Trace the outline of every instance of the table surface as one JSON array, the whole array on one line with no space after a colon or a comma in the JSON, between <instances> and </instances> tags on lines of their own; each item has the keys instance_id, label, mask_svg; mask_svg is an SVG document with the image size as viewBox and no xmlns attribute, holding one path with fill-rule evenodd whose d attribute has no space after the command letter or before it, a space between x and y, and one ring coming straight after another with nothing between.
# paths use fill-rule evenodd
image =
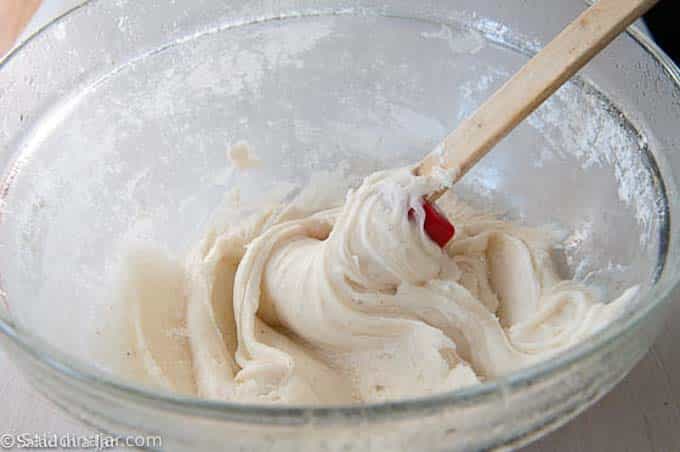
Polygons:
<instances>
[{"instance_id":1,"label":"table surface","mask_svg":"<svg viewBox=\"0 0 680 452\"><path fill-rule=\"evenodd\" d=\"M680 451L680 355L675 344L680 344L680 311L680 289L673 296L674 301L665 329L649 353L615 389L587 411L560 429L526 448L530 452L602 451L623 452L655 451L664 452ZM0 395L3 407L0 411L0 432L29 433L70 433L75 435L92 433L88 428L69 418L33 390L4 353L0 352ZM44 3L25 31L24 36L33 31L53 17L83 0L49 0Z\"/></svg>"}]
</instances>

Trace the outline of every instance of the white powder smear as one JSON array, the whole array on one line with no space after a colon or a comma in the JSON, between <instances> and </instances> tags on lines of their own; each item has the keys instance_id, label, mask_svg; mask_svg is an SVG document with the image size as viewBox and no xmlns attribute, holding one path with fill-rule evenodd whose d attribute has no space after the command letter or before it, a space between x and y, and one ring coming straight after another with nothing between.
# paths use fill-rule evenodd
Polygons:
<instances>
[{"instance_id":1,"label":"white powder smear","mask_svg":"<svg viewBox=\"0 0 680 452\"><path fill-rule=\"evenodd\" d=\"M446 41L453 54L476 54L485 46L486 42L484 38L479 32L472 30L453 31L449 26L442 24L439 32L422 32L420 36L430 39L441 39Z\"/></svg>"},{"instance_id":2,"label":"white powder smear","mask_svg":"<svg viewBox=\"0 0 680 452\"><path fill-rule=\"evenodd\" d=\"M640 158L638 150L643 150L646 145L643 139L638 137L627 128L624 117L612 111L612 106L594 89L577 82L564 85L532 115L526 121L537 130L548 143L550 147L542 149L540 156L534 163L538 169L546 162L555 158L564 158L568 155L575 157L583 169L612 166L618 185L618 196L621 201L634 208L636 221L640 224L642 232L640 238L641 246L648 242L654 228L654 221L663 213L663 201L657 194L652 174L647 167L644 159ZM589 117L587 121L579 120L585 112Z\"/></svg>"}]
</instances>

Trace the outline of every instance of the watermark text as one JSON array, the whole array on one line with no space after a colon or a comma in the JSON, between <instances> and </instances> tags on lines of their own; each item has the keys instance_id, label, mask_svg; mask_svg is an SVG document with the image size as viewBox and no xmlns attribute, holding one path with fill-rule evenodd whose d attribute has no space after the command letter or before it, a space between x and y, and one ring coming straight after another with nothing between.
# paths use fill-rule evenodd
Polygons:
<instances>
[{"instance_id":1,"label":"watermark text","mask_svg":"<svg viewBox=\"0 0 680 452\"><path fill-rule=\"evenodd\" d=\"M162 437L152 435L140 435L120 436L97 433L87 435L40 433L0 433L0 449L10 450L15 449L78 449L103 450L117 448L141 448L162 449Z\"/></svg>"}]
</instances>

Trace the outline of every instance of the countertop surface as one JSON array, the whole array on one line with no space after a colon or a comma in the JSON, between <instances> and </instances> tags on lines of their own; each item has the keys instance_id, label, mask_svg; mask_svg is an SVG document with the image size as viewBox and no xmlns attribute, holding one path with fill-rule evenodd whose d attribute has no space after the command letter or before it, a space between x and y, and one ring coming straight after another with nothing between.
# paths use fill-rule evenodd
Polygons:
<instances>
[{"instance_id":1,"label":"countertop surface","mask_svg":"<svg viewBox=\"0 0 680 452\"><path fill-rule=\"evenodd\" d=\"M525 449L532 452L563 452L582 451L619 452L660 451L667 452L680 451L680 335L680 289L675 294L665 329L649 353L617 387L591 408L563 427ZM0 411L0 433L51 433L80 435L91 434L91 430L63 414L57 408L34 391L4 353L0 351L0 397L3 407ZM47 0L36 14L23 35L29 34L52 17L65 11L83 0Z\"/></svg>"}]
</instances>

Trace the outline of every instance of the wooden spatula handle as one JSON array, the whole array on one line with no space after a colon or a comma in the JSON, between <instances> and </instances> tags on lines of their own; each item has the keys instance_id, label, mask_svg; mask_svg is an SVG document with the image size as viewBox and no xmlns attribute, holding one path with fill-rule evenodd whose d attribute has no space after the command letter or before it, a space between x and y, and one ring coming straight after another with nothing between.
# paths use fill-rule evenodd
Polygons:
<instances>
[{"instance_id":1,"label":"wooden spatula handle","mask_svg":"<svg viewBox=\"0 0 680 452\"><path fill-rule=\"evenodd\" d=\"M41 0L0 0L0 57L13 46L14 41L40 5Z\"/></svg>"},{"instance_id":2,"label":"wooden spatula handle","mask_svg":"<svg viewBox=\"0 0 680 452\"><path fill-rule=\"evenodd\" d=\"M453 132L447 136L441 145L421 162L417 170L418 174L429 174L436 165L447 169L458 169L455 179L462 177L473 165L572 76L628 26L658 1L656 0L600 0L583 13L537 54L499 90L483 104Z\"/></svg>"}]
</instances>

